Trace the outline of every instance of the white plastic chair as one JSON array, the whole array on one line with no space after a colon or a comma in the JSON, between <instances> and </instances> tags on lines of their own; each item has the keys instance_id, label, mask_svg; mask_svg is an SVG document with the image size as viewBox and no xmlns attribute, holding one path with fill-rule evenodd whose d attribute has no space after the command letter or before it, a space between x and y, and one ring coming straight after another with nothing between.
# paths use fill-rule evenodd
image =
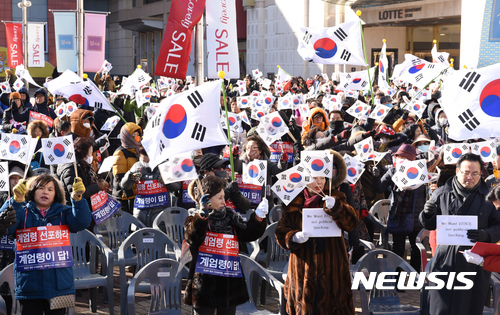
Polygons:
<instances>
[{"instance_id":1,"label":"white plastic chair","mask_svg":"<svg viewBox=\"0 0 500 315\"><path fill-rule=\"evenodd\" d=\"M390 209L391 205L391 199L383 199L376 202L371 208L369 212L368 218L378 226L380 230L380 238L378 243L385 249L389 248L388 240L387 227L387 223Z\"/></svg>"}]
</instances>

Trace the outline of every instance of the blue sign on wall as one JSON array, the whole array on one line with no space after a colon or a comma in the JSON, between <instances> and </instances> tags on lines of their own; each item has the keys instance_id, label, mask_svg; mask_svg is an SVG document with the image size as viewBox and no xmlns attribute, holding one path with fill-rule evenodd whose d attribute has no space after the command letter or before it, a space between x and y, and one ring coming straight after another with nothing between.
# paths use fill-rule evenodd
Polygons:
<instances>
[{"instance_id":1,"label":"blue sign on wall","mask_svg":"<svg viewBox=\"0 0 500 315\"><path fill-rule=\"evenodd\" d=\"M62 50L73 50L73 44L74 40L73 35L59 35L58 39L59 45L59 49Z\"/></svg>"},{"instance_id":2,"label":"blue sign on wall","mask_svg":"<svg viewBox=\"0 0 500 315\"><path fill-rule=\"evenodd\" d=\"M496 41L494 42L500 41L500 0L493 0L493 4L491 20L490 37L489 41Z\"/></svg>"}]
</instances>

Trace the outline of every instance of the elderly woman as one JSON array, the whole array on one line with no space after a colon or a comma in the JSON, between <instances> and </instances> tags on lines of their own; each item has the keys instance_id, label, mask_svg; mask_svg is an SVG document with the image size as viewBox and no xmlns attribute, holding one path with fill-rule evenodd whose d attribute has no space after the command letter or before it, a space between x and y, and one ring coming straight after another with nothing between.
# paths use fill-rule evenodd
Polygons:
<instances>
[{"instance_id":1,"label":"elderly woman","mask_svg":"<svg viewBox=\"0 0 500 315\"><path fill-rule=\"evenodd\" d=\"M220 178L209 175L201 180L201 189L195 189L195 198L201 211L187 218L185 222L185 238L190 247L193 260L190 267L188 280L183 303L193 306L194 314L198 315L213 314L217 309L217 314L231 315L236 313L236 306L247 302L249 298L243 274L239 276L215 275L206 270L198 271L197 266L201 260L200 248L204 243L208 232L218 234L223 239L235 238L240 243L253 241L257 239L264 233L267 223L266 217L267 209L259 207L246 223L238 213L225 206L224 191L224 182Z\"/></svg>"},{"instance_id":2,"label":"elderly woman","mask_svg":"<svg viewBox=\"0 0 500 315\"><path fill-rule=\"evenodd\" d=\"M281 247L291 252L288 273L284 290L287 314L355 314L352 293L348 259L343 236L337 237L314 238L307 232L303 231L302 223L303 209L310 208L322 208L327 215L334 220L340 229L347 231L352 231L358 223L358 214L354 208L350 206L345 194L338 189L345 179L347 172L346 164L340 154L334 151L334 167L332 171L332 190L329 194L329 185L324 177L314 177L315 181L307 186L288 206L283 205L283 215L279 222L275 232L278 243Z\"/></svg>"},{"instance_id":3,"label":"elderly woman","mask_svg":"<svg viewBox=\"0 0 500 315\"><path fill-rule=\"evenodd\" d=\"M80 178L76 178L72 188L71 201L71 206L66 206L65 194L60 182L55 177L46 174L31 178L27 183L23 180L16 185L13 190L15 196L9 201L16 213L16 223L8 229L8 233L15 236L16 230L37 227L58 227L61 232L67 231L73 233L80 231L88 227L91 221L91 213L88 203L81 198L86 189ZM52 309L51 302L55 302L59 297L75 295L74 279L72 267L48 267L27 271L21 270L21 261L17 258L14 265L15 275L15 292L16 300L20 300L23 315L54 315L65 314L65 308ZM7 201L0 210L0 212L8 211L9 204Z\"/></svg>"}]
</instances>

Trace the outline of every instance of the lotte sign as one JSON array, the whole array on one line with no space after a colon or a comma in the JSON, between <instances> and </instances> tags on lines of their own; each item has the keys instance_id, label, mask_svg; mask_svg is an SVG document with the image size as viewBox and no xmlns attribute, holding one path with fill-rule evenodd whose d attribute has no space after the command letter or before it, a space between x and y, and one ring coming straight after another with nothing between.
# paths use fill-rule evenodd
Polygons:
<instances>
[{"instance_id":1,"label":"lotte sign","mask_svg":"<svg viewBox=\"0 0 500 315\"><path fill-rule=\"evenodd\" d=\"M155 75L181 79L185 79L186 75L191 48L192 40L192 32L194 27L202 17L205 5L205 0L172 0L169 16L165 30L155 71Z\"/></svg>"}]
</instances>

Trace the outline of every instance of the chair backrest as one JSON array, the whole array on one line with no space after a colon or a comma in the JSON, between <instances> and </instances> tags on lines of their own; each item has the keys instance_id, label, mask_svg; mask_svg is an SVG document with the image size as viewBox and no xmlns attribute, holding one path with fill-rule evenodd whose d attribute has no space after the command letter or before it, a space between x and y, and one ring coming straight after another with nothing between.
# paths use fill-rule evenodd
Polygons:
<instances>
[{"instance_id":1,"label":"chair backrest","mask_svg":"<svg viewBox=\"0 0 500 315\"><path fill-rule=\"evenodd\" d=\"M284 249L278 244L276 238L275 231L279 222L275 222L267 227L263 235L259 238L258 243L262 242L267 236L267 239L266 266L274 270L283 270L284 267L288 262L290 258L290 252Z\"/></svg>"},{"instance_id":2,"label":"chair backrest","mask_svg":"<svg viewBox=\"0 0 500 315\"><path fill-rule=\"evenodd\" d=\"M376 218L384 225L386 225L388 220L389 213L391 205L391 200L389 199L383 199L378 201L371 207L371 208L369 212L372 216Z\"/></svg>"},{"instance_id":3,"label":"chair backrest","mask_svg":"<svg viewBox=\"0 0 500 315\"><path fill-rule=\"evenodd\" d=\"M177 261L166 258L162 258L151 262L144 266L132 279L128 288L127 297L129 314L135 314L134 296L137 286L147 278L151 288L151 298L149 314L181 314L181 308L182 304L181 297L181 285L182 278L188 278L188 271L185 266L177 276L176 276L179 265Z\"/></svg>"},{"instance_id":4,"label":"chair backrest","mask_svg":"<svg viewBox=\"0 0 500 315\"><path fill-rule=\"evenodd\" d=\"M125 251L134 244L136 254L133 260L136 264L136 272L152 261L161 258L171 258L177 261L180 257L180 249L174 241L170 239L167 235L158 229L150 228L144 228L131 234L120 246L118 250L118 263L120 264L120 268L125 268Z\"/></svg>"},{"instance_id":5,"label":"chair backrest","mask_svg":"<svg viewBox=\"0 0 500 315\"><path fill-rule=\"evenodd\" d=\"M430 230L422 229L418 234L416 238L416 243L421 243L426 249L427 250L431 250L429 239L430 234Z\"/></svg>"},{"instance_id":6,"label":"chair backrest","mask_svg":"<svg viewBox=\"0 0 500 315\"><path fill-rule=\"evenodd\" d=\"M19 301L14 299L15 295L15 284L14 271L13 262L0 271L0 286L4 284L5 282L8 283L10 292L13 300L11 314L20 314L20 305ZM4 312L7 312L6 308Z\"/></svg>"},{"instance_id":7,"label":"chair backrest","mask_svg":"<svg viewBox=\"0 0 500 315\"><path fill-rule=\"evenodd\" d=\"M97 251L99 247L99 253L104 252L104 244L93 234L87 230L83 230L76 233L70 233L70 240L72 249L73 267L74 279L81 279L96 273Z\"/></svg>"},{"instance_id":8,"label":"chair backrest","mask_svg":"<svg viewBox=\"0 0 500 315\"><path fill-rule=\"evenodd\" d=\"M96 234L107 235L108 238L107 245L115 254L122 243L129 235L131 230L131 227L134 226L138 229L144 228L146 226L136 218L130 214L123 211L119 210L111 217L99 225L94 227L94 233Z\"/></svg>"},{"instance_id":9,"label":"chair backrest","mask_svg":"<svg viewBox=\"0 0 500 315\"><path fill-rule=\"evenodd\" d=\"M170 207L161 212L155 219L153 223L153 228L158 229L164 232L169 238L177 243L179 247L182 247L182 242L184 239L184 223L188 215L188 210L180 207Z\"/></svg>"},{"instance_id":10,"label":"chair backrest","mask_svg":"<svg viewBox=\"0 0 500 315\"><path fill-rule=\"evenodd\" d=\"M359 259L354 268L354 272L362 272L363 269L367 269L368 272L376 272L376 278L378 278L379 274L383 272L394 272L399 271L399 268L408 273L412 272L416 272L414 268L404 260L396 254L390 251L382 249L378 249L369 252ZM374 287L370 293L370 302L374 299L383 298L387 305L396 305L400 304L396 289L397 283L394 283L394 288L385 290L379 290ZM390 276L386 276L386 279L397 279L397 277Z\"/></svg>"},{"instance_id":11,"label":"chair backrest","mask_svg":"<svg viewBox=\"0 0 500 315\"><path fill-rule=\"evenodd\" d=\"M277 205L273 207L272 207L269 213L269 222L272 223L277 222L281 219L282 213L282 207L281 205Z\"/></svg>"}]
</instances>

